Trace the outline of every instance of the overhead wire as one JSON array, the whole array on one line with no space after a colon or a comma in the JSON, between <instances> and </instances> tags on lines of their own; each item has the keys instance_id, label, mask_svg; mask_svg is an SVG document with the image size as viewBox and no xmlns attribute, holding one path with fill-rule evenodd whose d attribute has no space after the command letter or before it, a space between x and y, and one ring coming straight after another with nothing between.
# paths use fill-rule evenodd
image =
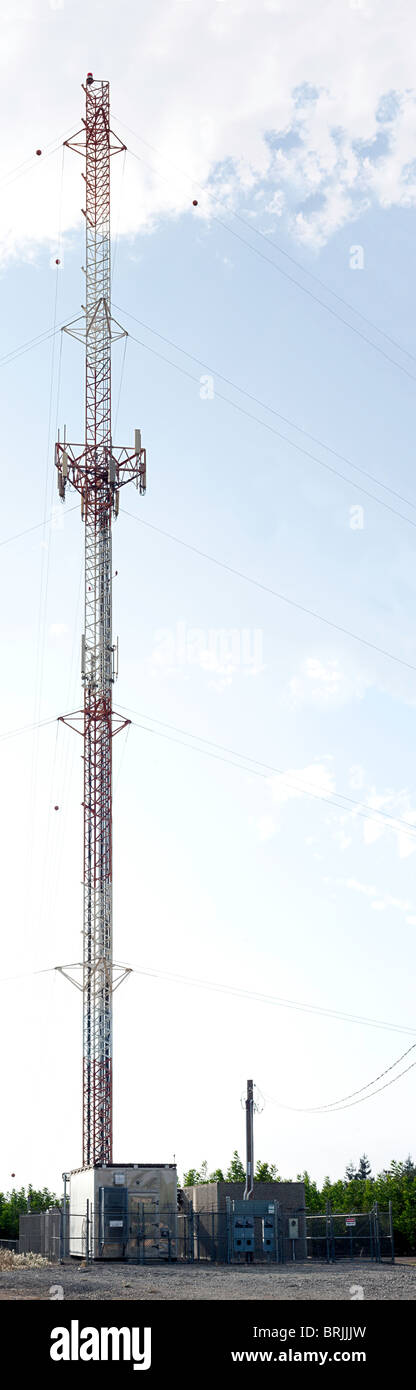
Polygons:
<instances>
[{"instance_id":1,"label":"overhead wire","mask_svg":"<svg viewBox=\"0 0 416 1390\"><path fill-rule=\"evenodd\" d=\"M0 733L0 741L5 741L21 735L50 725L56 722L56 716L52 716L47 718L21 726L11 730Z\"/></svg>"},{"instance_id":2,"label":"overhead wire","mask_svg":"<svg viewBox=\"0 0 416 1390\"><path fill-rule=\"evenodd\" d=\"M414 1043L393 1062L367 1084L344 1096L336 1101L316 1107L307 1107L311 1111L320 1111L331 1110L335 1107L339 1106L368 1090L375 1085L399 1065L416 1047L416 1043Z\"/></svg>"},{"instance_id":3,"label":"overhead wire","mask_svg":"<svg viewBox=\"0 0 416 1390\"><path fill-rule=\"evenodd\" d=\"M138 524L163 536L172 542L181 546L225 571L257 588L261 591L296 610L310 617L380 655L409 670L416 671L416 665L361 636L312 609L240 570L202 550L190 543L130 512L125 508L119 508L124 515L128 516Z\"/></svg>"},{"instance_id":4,"label":"overhead wire","mask_svg":"<svg viewBox=\"0 0 416 1390\"><path fill-rule=\"evenodd\" d=\"M51 157L61 149L61 143L66 136L70 134L72 127L69 127L52 141L48 142L42 150L39 157L35 152L3 175L0 175L0 190L4 189L31 171Z\"/></svg>"},{"instance_id":5,"label":"overhead wire","mask_svg":"<svg viewBox=\"0 0 416 1390\"><path fill-rule=\"evenodd\" d=\"M116 408L114 426L114 431L116 431L117 427L118 418L121 394L124 375L126 360L126 355L128 336L127 334L124 339L122 360L121 364L119 384Z\"/></svg>"},{"instance_id":6,"label":"overhead wire","mask_svg":"<svg viewBox=\"0 0 416 1390\"><path fill-rule=\"evenodd\" d=\"M412 1035L416 1033L416 1029L412 1027L405 1027L381 1020L369 1019L367 1017L338 1010L328 1009L324 1006L312 1005L254 990L247 990L240 987L218 982L203 980L173 972L150 967L131 966L124 962L122 967L131 969L133 974L159 978L176 983L234 996L293 1010L336 1019L345 1022L364 1025Z\"/></svg>"},{"instance_id":7,"label":"overhead wire","mask_svg":"<svg viewBox=\"0 0 416 1390\"><path fill-rule=\"evenodd\" d=\"M416 522L403 514L384 500L373 493L326 461L321 459L303 446L290 438L267 421L262 419L219 391L215 391L216 398L229 405L239 413L258 424L304 457L309 459L327 472L339 478L355 489L362 495L374 501L379 506L414 528L416 527ZM190 380L198 385L199 379L179 364L174 362L149 344L139 339L133 334L129 333L129 338L139 346L156 357ZM357 471L364 471L357 466ZM322 444L322 448L326 448L326 444Z\"/></svg>"},{"instance_id":8,"label":"overhead wire","mask_svg":"<svg viewBox=\"0 0 416 1390\"><path fill-rule=\"evenodd\" d=\"M294 791L338 809L349 812L350 805L353 809L351 815L369 812L363 818L377 822L378 818L389 828L397 831L404 828L411 838L416 837L416 824L369 804L342 792L335 792L333 797L320 793L298 778L296 773L286 772L282 769L220 744L150 716L120 705L120 711L132 714L139 714L140 718L163 727L194 741L190 743L177 738L170 740L192 751L215 758L239 769L262 777L267 781L272 776L278 776ZM132 726L146 732L159 734L159 730L136 723L133 719ZM197 747L198 742L209 746L206 748ZM171 738L169 734L160 734L161 737ZM231 761L237 757L239 762ZM228 753L231 757L222 757ZM335 801L335 796L342 799Z\"/></svg>"},{"instance_id":9,"label":"overhead wire","mask_svg":"<svg viewBox=\"0 0 416 1390\"><path fill-rule=\"evenodd\" d=\"M279 1004L283 1007L288 1007L298 1009L304 1011L323 1014L324 1016L341 1018L345 1021L364 1023L370 1026L389 1028L399 1032L415 1032L416 1030L405 1029L396 1025L387 1024L376 1020L368 1020L355 1016L342 1013L339 1011L335 1011L323 1009L318 1009L317 1006L307 1006L291 1001L280 1000L269 996L261 995L256 992L250 991L242 991L233 987L226 987L222 985L217 985L210 982L189 980L185 977L177 976L164 972L162 976L162 972L148 971L134 967L134 973L141 974L156 974L160 977L172 979L176 982L194 984L200 987L204 988L222 990L220 991L239 995L240 996L261 999L262 1001ZM323 622L327 622L329 626L333 627L350 637L354 638L354 640L361 641L363 645L367 646L383 655L388 657L393 660L397 661L401 664L413 670L416 668L409 663L404 661L372 643L369 642L365 639L360 638L355 634L324 618L311 610L306 609L301 605L294 603L294 601L287 598L287 596L282 595L270 589L266 586L239 571L235 570L231 567L216 559L215 557L208 555L201 551L196 550L196 547L188 545L188 543L182 541L178 538L171 535L169 533L160 531L160 534L166 535L168 539L173 540L180 544L184 545L198 554L225 569L250 583L254 583L257 587L261 588L267 592L271 593L282 601L291 603L294 607L299 608L304 612L308 613L312 616ZM361 1091L367 1090L374 1084L395 1067L410 1052L416 1047L416 1042L394 1063L371 1082L365 1087L360 1088ZM376 481L379 486L399 497L400 499L405 501L410 506L414 508L415 504L411 502L407 502L407 499L400 497L400 494L394 492L394 490L389 488L384 484L373 478L372 475L365 473L365 470L359 469L357 470L370 477L372 481ZM55 336L57 329L54 325L54 329L46 335L41 335L34 341L23 347L22 351L30 350L30 347L34 345L42 339L43 341L45 337ZM44 526L45 522L41 522L38 526L27 528L25 532L18 533L18 536L9 538L9 541L7 540L0 542L0 544L8 544L10 540L18 539L20 535L24 535L33 530L37 529L41 526ZM53 722L52 720L39 720L34 722L31 726L26 726L26 728L39 728L44 726L45 724ZM404 825L409 829L409 824L404 821L399 821L399 818L393 818L388 816L388 813L379 812L380 816L384 814L389 821L393 820ZM317 1110L327 1109L331 1110L342 1103L340 1102L332 1102L328 1107L313 1107L314 1110L319 1109ZM9 733L10 734L0 735L0 738L14 737L18 732L22 732L25 730L16 730ZM277 415L280 414L271 407L266 405L262 402L257 402L263 408L273 412L273 413ZM363 337L366 342L370 342L370 346L376 347L377 351L382 351L376 344L374 344L363 335L360 332L358 336ZM243 392L243 388L238 387L232 382L228 382L231 386L249 396L249 392ZM275 772L280 775L285 776L281 769L270 768L267 771ZM259 254L258 249L253 247L242 238L240 236L240 240L244 241L244 244L248 246L258 254ZM342 1102L360 1094L360 1092L352 1092L349 1097L342 1098ZM344 797L344 799L354 803L354 805L362 805L366 803L358 803L355 799ZM28 972L29 975L35 974L48 973L48 969L41 971ZM317 440L319 444L333 453L337 452L330 449L330 447ZM322 302L318 298L317 302L320 303L322 307L329 309L329 312L334 313L335 311L331 310L329 306L325 305L322 306ZM275 262L270 261L274 269L278 269L280 273L285 274L281 270L281 268L276 266ZM295 429L301 429L290 421L285 421L288 423ZM355 465L348 460L344 460L353 468L357 468L357 465ZM179 731L181 732L185 732L186 736L194 738L199 737L194 735L189 735L187 731ZM359 331L351 325L347 323L347 327L351 328L355 332ZM215 373L219 378L227 381L227 378L223 377L219 373ZM383 333L383 330L378 329L376 325L371 325L378 332ZM303 286L298 286L307 293L312 293ZM405 1071L400 1073L400 1077L412 1068L409 1066ZM5 360L13 360L12 354L9 354ZM400 348L400 344L395 343L395 340L389 339L392 343ZM386 1085L390 1085L394 1083L392 1082L400 1078L396 1077ZM351 481L341 474L337 474L340 476L346 481ZM310 792L305 793L316 797L317 794L309 791ZM182 352L185 350L179 348L174 344L170 344ZM234 756L241 758L245 756L238 753ZM347 305L347 307L352 308L352 312L358 313L360 312ZM228 230L232 230L233 235L237 235L234 230L235 229L225 228ZM328 800L330 799L319 796L319 800ZM121 389L121 380L120 385L118 403L119 404ZM259 760L250 759L246 759L246 761L255 762ZM327 466L319 460L315 460L316 462L321 463L321 466ZM259 234L264 235L263 233L258 233L258 229L254 228L253 230ZM56 300L55 301L55 324L56 322ZM59 399L59 378L58 380L58 401ZM387 1087L384 1086L377 1089L380 1091ZM158 527L152 527L153 530L159 531ZM124 367L125 351L124 354L122 373ZM205 740L198 740L207 743L210 741L204 739ZM140 346L147 347L147 344L139 344ZM7 977L10 978L24 978L21 976L17 977ZM376 496L373 500L380 501ZM126 512L127 515L133 516L133 514ZM269 260L269 258L263 256L263 259ZM263 768L268 766L266 764L262 764ZM407 355L411 357L414 355L409 353ZM398 366L398 362L394 362L394 365ZM401 518L404 520L411 520L408 518ZM408 351L405 349L399 349L405 352ZM334 291L329 290L329 292L335 294ZM245 221L240 216L240 221ZM342 1108L347 1108L343 1103ZM336 298L340 299L340 296L336 295ZM340 322L346 322L342 318ZM385 334L384 336L388 338L390 336ZM302 430L301 432L306 434L306 431ZM293 442L289 440L285 441L289 443ZM136 521L141 519L134 517ZM331 800L328 804L334 804ZM289 280L294 277L288 276ZM316 296L312 295L312 298L317 298ZM362 319L366 317L361 314ZM61 352L62 350L62 339L61 341ZM149 525L151 523L140 523ZM154 730L147 730L150 732L154 732ZM364 1099L368 1099L371 1097L364 1097ZM360 1103L360 1101L355 1101L354 1103ZM187 353L186 356L193 356ZM171 363L169 364L175 366L176 364ZM344 456L338 455L337 456L342 458ZM309 273L306 269L304 273ZM207 364L201 363L199 365L205 365ZM224 226L227 224L219 223ZM378 1094L378 1091L373 1093L374 1094ZM299 282L295 281L293 282L296 284ZM56 291L56 298L57 300L57 289ZM389 358L388 360L392 361L394 360ZM216 747L220 747L220 745L215 745ZM217 217L215 220L220 221ZM198 361L195 357L193 360ZM323 284L319 280L318 283ZM387 355L383 352L383 356ZM257 400L253 396L252 399ZM230 404L234 404L233 402L229 402ZM281 438L285 438L284 436L280 436ZM199 749L196 751L204 751ZM233 752L233 750L225 750L229 751ZM341 809L345 809L345 807L341 807ZM416 1065L416 1062L411 1065ZM238 214L234 214L233 215L238 216ZM318 277L314 277L313 278L318 279ZM259 421L259 423L265 423L260 421ZM282 248L276 248L280 250ZM290 256L289 259L293 259ZM336 317L340 317L338 314ZM154 330L148 330L153 332ZM161 337L162 335L156 335ZM167 361L169 359L163 359ZM409 372L407 375L411 375ZM275 433L279 433L276 430ZM298 447L295 444L294 447ZM188 743L186 746L190 746ZM134 157L139 158L139 156ZM224 397L223 399L228 399ZM314 438L314 436L309 437Z\"/></svg>"},{"instance_id":10,"label":"overhead wire","mask_svg":"<svg viewBox=\"0 0 416 1390\"><path fill-rule=\"evenodd\" d=\"M287 772L275 765L262 762L250 756L178 727L156 719L152 716L145 714L140 717L149 720L148 726L130 719L127 728L127 736L131 727L163 738L189 750L220 761L241 771L270 780L270 776L279 776L286 785L296 793L320 802L338 810L370 820L396 832L404 830L413 839L416 835L416 824L412 822L352 797L341 791L335 792L333 797L319 792L297 777L296 773ZM60 721L55 716L0 733L0 741L5 741ZM174 733L163 733L159 729L150 727L151 724L159 724ZM115 787L115 793L121 770L127 738L126 737ZM130 713L138 713L120 704L120 711ZM174 737L173 734L184 734L186 739L193 742L185 742L182 738ZM199 747L200 742L209 747Z\"/></svg>"},{"instance_id":11,"label":"overhead wire","mask_svg":"<svg viewBox=\"0 0 416 1390\"><path fill-rule=\"evenodd\" d=\"M44 528L44 519L12 535L0 540L0 547L7 546L33 532ZM76 510L78 511L78 506L77 506L67 508L67 515ZM51 512L47 519L47 524L53 520L55 513Z\"/></svg>"},{"instance_id":12,"label":"overhead wire","mask_svg":"<svg viewBox=\"0 0 416 1390\"><path fill-rule=\"evenodd\" d=\"M390 363L412 380L416 382L416 375L393 357L357 327L346 319L332 306L326 303L306 285L304 285L269 256L248 240L216 214L211 212L211 220L215 222L263 261L269 264L275 272L294 285L333 317L341 323ZM203 190L210 200L220 206L225 206L213 191L206 186L201 185L189 175L181 171L183 175L194 187L198 187ZM168 182L167 177L131 148L127 152L140 163L144 165L164 181ZM227 214L238 218L251 231L256 229L238 214L226 207ZM395 345L408 356L413 359L413 355L396 343ZM381 336L388 337L384 332L375 325L371 325ZM358 311L348 304L349 311L355 313L360 317L365 318ZM150 146L160 157L165 158L154 146ZM141 141L142 137L132 130L133 135ZM130 128L116 118L125 129ZM269 244L273 245L272 241L263 234ZM307 268L302 267L303 273L308 274ZM390 337L390 342L395 343ZM328 288L329 293L333 292ZM147 141L142 142L147 145Z\"/></svg>"},{"instance_id":13,"label":"overhead wire","mask_svg":"<svg viewBox=\"0 0 416 1390\"><path fill-rule=\"evenodd\" d=\"M376 1089L372 1091L367 1095L362 1095L357 1099L349 1101L345 1104L338 1103L333 1103L332 1108L325 1106L311 1109L310 1107L296 1107L288 1105L276 1100L264 1093L266 1098L270 1100L280 1108L294 1112L305 1114L325 1114L326 1116L337 1114L341 1111L355 1106L369 1100L394 1084L416 1066L416 1060L396 1076ZM387 1071L391 1070L399 1063L397 1062L380 1075L387 1075ZM359 1095L358 1091L351 1095ZM362 1090L369 1089L363 1086ZM409 1053L414 1048L409 1048ZM406 1052L403 1056L409 1055ZM373 1084L369 1082L369 1086Z\"/></svg>"},{"instance_id":14,"label":"overhead wire","mask_svg":"<svg viewBox=\"0 0 416 1390\"><path fill-rule=\"evenodd\" d=\"M41 544L41 558L34 681L34 724L39 724L42 694L45 640L47 595L48 591L50 546L46 539L47 517L48 485L50 458L50 442L52 418L55 357L55 333L52 333L52 350L50 368L49 400L44 485L43 538ZM38 767L38 742L36 736L32 748L28 803L28 812L29 816L27 856L28 860L28 872L26 882L26 918L28 914L29 898L32 892L32 869L34 836L36 821L34 808ZM58 293L58 278L56 274L54 292L54 329L56 328Z\"/></svg>"},{"instance_id":15,"label":"overhead wire","mask_svg":"<svg viewBox=\"0 0 416 1390\"><path fill-rule=\"evenodd\" d=\"M0 358L0 366L7 365L21 356L48 341L64 328L67 324L67 320L64 322L55 325L14 348Z\"/></svg>"},{"instance_id":16,"label":"overhead wire","mask_svg":"<svg viewBox=\"0 0 416 1390\"><path fill-rule=\"evenodd\" d=\"M357 307L336 291L306 265L291 254L268 233L264 232L241 214L232 209L220 199L215 189L211 189L206 182L203 186L190 172L185 170L155 146L144 139L144 137L130 127L117 116L116 121L132 134L142 144L155 153L185 178L192 187L196 187L223 208L252 233L264 240L268 246L272 246L286 259L298 268L305 275L316 283L352 313L359 317L371 328L412 360L416 361L416 355L376 324ZM140 156L130 149L130 153L140 160Z\"/></svg>"},{"instance_id":17,"label":"overhead wire","mask_svg":"<svg viewBox=\"0 0 416 1390\"><path fill-rule=\"evenodd\" d=\"M39 720L42 702L45 656L49 577L50 572L51 530L47 539L48 490L50 490L50 507L53 516L52 486L55 470L50 468L51 450L51 437L54 409L55 355L59 281L58 266L55 266L54 304L49 396L44 484L44 517L43 538L41 544L41 567L34 684L34 711L35 721ZM38 734L35 733L31 762L29 806L28 855L28 872L26 884L26 916L28 907L28 900L33 891L32 875L33 850L36 821L34 812L38 772ZM62 232L62 207L65 147L61 147L60 175L58 199L58 243L60 247ZM58 375L56 401L56 410L58 405L60 387L61 351L58 360Z\"/></svg>"},{"instance_id":18,"label":"overhead wire","mask_svg":"<svg viewBox=\"0 0 416 1390\"><path fill-rule=\"evenodd\" d=\"M42 858L42 871L38 902L38 932L39 934L44 918L44 910L46 886L48 883L48 894L50 889L50 867L54 857L50 853L50 842L52 833L52 811L55 781L60 721L56 719L56 733L53 746L50 770L50 784L49 797L46 809L46 838Z\"/></svg>"},{"instance_id":19,"label":"overhead wire","mask_svg":"<svg viewBox=\"0 0 416 1390\"><path fill-rule=\"evenodd\" d=\"M333 456L344 462L354 471L373 482L384 491L395 497L413 510L416 510L416 502L399 492L310 432L215 369L211 366L141 321L129 311L114 304L119 311L141 324L145 329L171 346L177 351L204 367L248 399L258 404L261 408L279 418L297 432L310 439ZM406 524L416 528L416 522L335 467L317 456L258 416L240 405L221 392L216 391L216 397L236 411L268 431L304 457L347 484ZM45 332L0 358L0 365L7 365L25 353L46 342L68 324L63 324ZM200 379L130 332L127 336L141 348L150 353L197 385ZM125 337L119 385L115 423L117 422L126 357L127 337ZM62 358L62 336L60 350L60 363Z\"/></svg>"},{"instance_id":20,"label":"overhead wire","mask_svg":"<svg viewBox=\"0 0 416 1390\"><path fill-rule=\"evenodd\" d=\"M324 1006L306 1003L254 990L231 985L223 982L215 982L157 968L134 965L126 962L119 962L120 968L128 970L131 974L191 987L223 994L276 1007L305 1013L331 1020L379 1029L412 1036L416 1034L416 1028L333 1009L329 1009ZM0 984L41 974L50 974L68 967L61 965L54 965L46 968L0 977Z\"/></svg>"},{"instance_id":21,"label":"overhead wire","mask_svg":"<svg viewBox=\"0 0 416 1390\"><path fill-rule=\"evenodd\" d=\"M182 347L177 343L159 332L127 310L115 305L119 312L133 320L147 331L175 350L201 366L215 378L224 382L239 393L271 414L342 462L412 509L416 511L416 502L398 492L372 473L365 469L278 410L220 372L213 366ZM296 448L296 444L287 437L279 434L279 437ZM162 357L163 361L174 367L177 365L168 358ZM340 472L336 475L347 482L352 481ZM410 519L397 512L393 513L406 522ZM231 405L234 403L222 395L220 399ZM147 347L143 342L129 335L141 346ZM264 423L255 415L251 417L259 424ZM374 494L366 493L376 501L380 500ZM196 382L198 378L190 378Z\"/></svg>"},{"instance_id":22,"label":"overhead wire","mask_svg":"<svg viewBox=\"0 0 416 1390\"><path fill-rule=\"evenodd\" d=\"M60 761L56 771L59 802L61 809L56 830L55 849L50 879L50 915L52 920L57 913L58 891L66 892L65 881L61 871L65 850L65 843L72 799L72 789L75 770L77 763L78 741L71 731L65 729L65 735L60 742ZM75 616L73 630L72 643L67 672L66 708L72 709L76 700L77 660L79 653L79 622L82 599L83 577L82 563L79 564L79 572L78 591L75 606Z\"/></svg>"}]
</instances>

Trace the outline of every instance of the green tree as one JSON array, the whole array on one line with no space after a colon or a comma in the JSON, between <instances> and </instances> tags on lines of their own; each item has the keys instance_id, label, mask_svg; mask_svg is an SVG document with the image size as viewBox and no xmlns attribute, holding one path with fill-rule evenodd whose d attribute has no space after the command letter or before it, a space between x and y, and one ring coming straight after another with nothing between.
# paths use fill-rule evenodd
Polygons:
<instances>
[{"instance_id":1,"label":"green tree","mask_svg":"<svg viewBox=\"0 0 416 1390\"><path fill-rule=\"evenodd\" d=\"M245 1182L246 1175L244 1166L236 1149L234 1152L226 1174L226 1181L231 1182Z\"/></svg>"},{"instance_id":2,"label":"green tree","mask_svg":"<svg viewBox=\"0 0 416 1390\"><path fill-rule=\"evenodd\" d=\"M184 1187L197 1185L201 1180L200 1173L196 1170L191 1168L184 1174L183 1185Z\"/></svg>"},{"instance_id":3,"label":"green tree","mask_svg":"<svg viewBox=\"0 0 416 1390\"><path fill-rule=\"evenodd\" d=\"M346 1169L346 1179L350 1182L354 1180L367 1181L371 1175L371 1164L365 1152L361 1157L359 1161L358 1169L356 1169L354 1164L350 1162Z\"/></svg>"},{"instance_id":4,"label":"green tree","mask_svg":"<svg viewBox=\"0 0 416 1390\"><path fill-rule=\"evenodd\" d=\"M51 1207L59 1204L56 1195L45 1188L41 1190L34 1189L30 1183L27 1191L23 1188L18 1190L14 1189L6 1194L0 1194L0 1238L7 1239L17 1239L19 1234L19 1215L26 1213L29 1209L33 1212L46 1210Z\"/></svg>"},{"instance_id":5,"label":"green tree","mask_svg":"<svg viewBox=\"0 0 416 1390\"><path fill-rule=\"evenodd\" d=\"M281 1181L278 1175L277 1166L274 1164L270 1165L266 1162L258 1160L256 1165L254 1177L254 1182L264 1182L262 1183Z\"/></svg>"}]
</instances>

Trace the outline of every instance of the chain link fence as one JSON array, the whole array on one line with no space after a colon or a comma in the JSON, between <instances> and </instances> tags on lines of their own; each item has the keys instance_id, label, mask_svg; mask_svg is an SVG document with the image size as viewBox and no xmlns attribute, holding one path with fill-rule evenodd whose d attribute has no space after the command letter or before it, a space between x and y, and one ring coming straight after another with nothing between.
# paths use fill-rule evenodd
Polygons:
<instances>
[{"instance_id":1,"label":"chain link fence","mask_svg":"<svg viewBox=\"0 0 416 1390\"><path fill-rule=\"evenodd\" d=\"M333 1213L330 1204L324 1214L311 1214L303 1208L291 1211L280 1207L278 1202L230 1201L226 1210L189 1211L161 1210L157 1204L139 1202L132 1207L113 1208L107 1216L100 1208L96 1212L88 1202L84 1212L56 1210L20 1216L19 1252L34 1251L53 1261L71 1257L88 1263L97 1259L138 1264L178 1261L182 1263L283 1264L314 1260L332 1263L340 1261L394 1261L394 1247L392 1211L379 1211L377 1204L367 1213ZM17 1242L3 1241L3 1245L13 1249Z\"/></svg>"},{"instance_id":2,"label":"chain link fence","mask_svg":"<svg viewBox=\"0 0 416 1390\"><path fill-rule=\"evenodd\" d=\"M376 1202L370 1211L356 1213L337 1213L332 1211L331 1204L328 1204L325 1214L306 1214L306 1242L308 1258L334 1263L340 1260L381 1262L386 1261L394 1262L394 1236L391 1203L387 1211L380 1211Z\"/></svg>"}]
</instances>

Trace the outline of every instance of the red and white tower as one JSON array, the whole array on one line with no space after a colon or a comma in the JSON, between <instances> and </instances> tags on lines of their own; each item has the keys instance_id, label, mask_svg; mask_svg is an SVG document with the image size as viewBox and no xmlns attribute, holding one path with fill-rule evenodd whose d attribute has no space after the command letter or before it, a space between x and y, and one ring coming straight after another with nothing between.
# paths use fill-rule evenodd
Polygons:
<instances>
[{"instance_id":1,"label":"red and white tower","mask_svg":"<svg viewBox=\"0 0 416 1390\"><path fill-rule=\"evenodd\" d=\"M112 634L112 519L118 515L120 488L132 480L143 494L146 489L146 456L139 429L135 431L134 448L113 447L111 425L111 343L126 333L111 315L110 195L110 157L126 148L110 129L109 82L95 80L90 72L85 83L85 117L82 129L64 144L85 157L86 299L82 317L65 330L85 343L85 438L83 444L71 444L58 437L55 453L59 493L63 501L69 483L80 493L85 535L85 615L81 662L84 702L83 710L64 717L64 722L82 734L84 775L83 816L84 831L82 991L83 995L83 1166L112 1163L112 993L124 974L113 967L112 890L112 738L128 722L113 712L113 685L117 675L118 657Z\"/></svg>"}]
</instances>

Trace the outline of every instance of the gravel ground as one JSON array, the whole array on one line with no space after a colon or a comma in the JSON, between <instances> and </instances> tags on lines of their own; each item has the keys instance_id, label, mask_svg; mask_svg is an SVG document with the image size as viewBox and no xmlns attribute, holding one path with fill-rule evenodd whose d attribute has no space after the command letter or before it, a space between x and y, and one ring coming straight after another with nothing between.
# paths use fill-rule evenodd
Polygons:
<instances>
[{"instance_id":1,"label":"gravel ground","mask_svg":"<svg viewBox=\"0 0 416 1390\"><path fill-rule=\"evenodd\" d=\"M347 1266L305 1265L292 1270L288 1267L243 1267L187 1265L146 1266L96 1265L85 1268L76 1264L56 1264L40 1269L25 1269L0 1273L0 1300L47 1300L57 1297L56 1286L61 1286L65 1300L98 1301L234 1300L301 1301L320 1300L351 1301L358 1285L364 1292L364 1299L373 1301L416 1300L416 1266L402 1265L365 1266L355 1263Z\"/></svg>"}]
</instances>

